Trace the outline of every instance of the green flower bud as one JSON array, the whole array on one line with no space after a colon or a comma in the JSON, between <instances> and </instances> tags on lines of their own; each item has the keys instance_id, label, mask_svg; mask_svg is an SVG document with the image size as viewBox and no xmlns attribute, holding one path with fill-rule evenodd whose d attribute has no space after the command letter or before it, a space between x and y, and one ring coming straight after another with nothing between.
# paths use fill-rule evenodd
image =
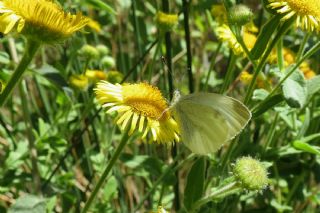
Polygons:
<instances>
[{"instance_id":1,"label":"green flower bud","mask_svg":"<svg viewBox=\"0 0 320 213\"><path fill-rule=\"evenodd\" d=\"M108 47L104 45L99 44L99 45L96 46L96 48L102 57L103 56L109 54L110 51Z\"/></svg>"},{"instance_id":2,"label":"green flower bud","mask_svg":"<svg viewBox=\"0 0 320 213\"><path fill-rule=\"evenodd\" d=\"M269 181L268 177L268 173L266 169L263 164L259 161L250 157L244 157L237 159L233 169L233 173L236 179L242 188L243 188L250 191L258 191L264 189L268 185Z\"/></svg>"},{"instance_id":3,"label":"green flower bud","mask_svg":"<svg viewBox=\"0 0 320 213\"><path fill-rule=\"evenodd\" d=\"M101 60L101 64L106 68L111 68L115 67L115 59L114 61L113 57L109 56L104 56Z\"/></svg>"},{"instance_id":4,"label":"green flower bud","mask_svg":"<svg viewBox=\"0 0 320 213\"><path fill-rule=\"evenodd\" d=\"M118 71L112 70L113 71L108 71L106 75L106 80L110 82L111 83L115 84L116 83L120 83L123 79L124 75L123 77L123 74Z\"/></svg>"},{"instance_id":5,"label":"green flower bud","mask_svg":"<svg viewBox=\"0 0 320 213\"><path fill-rule=\"evenodd\" d=\"M230 10L228 16L229 23L239 25L237 26L242 26L248 23L252 20L253 16L251 9L244 5L240 4L233 6Z\"/></svg>"},{"instance_id":6,"label":"green flower bud","mask_svg":"<svg viewBox=\"0 0 320 213\"><path fill-rule=\"evenodd\" d=\"M79 54L83 56L88 58L89 59L98 59L100 55L99 51L94 47L90 45L85 45L79 50Z\"/></svg>"}]
</instances>

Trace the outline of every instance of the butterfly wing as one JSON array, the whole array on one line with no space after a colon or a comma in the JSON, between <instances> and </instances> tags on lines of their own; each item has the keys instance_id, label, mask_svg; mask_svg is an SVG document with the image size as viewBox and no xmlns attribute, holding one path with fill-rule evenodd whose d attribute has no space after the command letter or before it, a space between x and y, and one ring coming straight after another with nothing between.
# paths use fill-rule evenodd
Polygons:
<instances>
[{"instance_id":1,"label":"butterfly wing","mask_svg":"<svg viewBox=\"0 0 320 213\"><path fill-rule=\"evenodd\" d=\"M236 136L247 124L251 117L250 111L239 101L230 97L212 93L197 93L182 97L173 107L174 115L180 125L182 139L188 147L194 152L200 154L205 154L217 151L223 144Z\"/></svg>"},{"instance_id":2,"label":"butterfly wing","mask_svg":"<svg viewBox=\"0 0 320 213\"><path fill-rule=\"evenodd\" d=\"M229 128L225 118L216 111L210 107L189 101L179 102L175 105L173 112L174 116L178 123L180 127L181 131L181 136L182 140L187 147L195 153L200 154L205 154L217 151L219 149L223 142L227 140L229 134L228 132Z\"/></svg>"}]
</instances>

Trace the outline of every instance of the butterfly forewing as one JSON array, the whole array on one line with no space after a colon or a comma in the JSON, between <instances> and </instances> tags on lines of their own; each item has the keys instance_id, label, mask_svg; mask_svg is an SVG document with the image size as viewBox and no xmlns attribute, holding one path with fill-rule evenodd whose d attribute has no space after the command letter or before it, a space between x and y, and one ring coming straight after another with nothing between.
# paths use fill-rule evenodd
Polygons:
<instances>
[{"instance_id":1,"label":"butterfly forewing","mask_svg":"<svg viewBox=\"0 0 320 213\"><path fill-rule=\"evenodd\" d=\"M181 134L182 140L187 147L193 152L199 154L204 154L211 153L217 151L226 140L228 140L229 130L228 124L223 116L212 108L205 105L195 103L191 101L183 101L177 103L174 109L174 116L179 124L181 129Z\"/></svg>"},{"instance_id":2,"label":"butterfly forewing","mask_svg":"<svg viewBox=\"0 0 320 213\"><path fill-rule=\"evenodd\" d=\"M180 126L182 139L192 151L199 154L205 154L214 152L221 147L221 145L235 137L247 124L251 117L250 111L239 101L233 98L213 93L197 93L181 97L180 100L173 106L174 115Z\"/></svg>"}]
</instances>

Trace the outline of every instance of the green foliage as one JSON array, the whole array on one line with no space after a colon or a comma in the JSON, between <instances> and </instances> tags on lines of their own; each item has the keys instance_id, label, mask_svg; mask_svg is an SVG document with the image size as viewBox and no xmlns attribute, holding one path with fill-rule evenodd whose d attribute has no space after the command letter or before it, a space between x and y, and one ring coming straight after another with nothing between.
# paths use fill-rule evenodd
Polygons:
<instances>
[{"instance_id":1,"label":"green foliage","mask_svg":"<svg viewBox=\"0 0 320 213\"><path fill-rule=\"evenodd\" d=\"M16 213L29 212L81 212L98 182L102 182L87 212L151 212L160 209L170 212L319 212L320 206L320 147L320 76L319 35L295 26L295 16L285 21L284 15L267 6L269 1L219 1L215 0L197 1L158 0L132 1L75 0L71 1L55 1L68 11L79 11L101 25L101 31L87 27L63 43L52 46L41 46L29 65L16 85L15 90L5 97L6 101L0 109L0 212ZM113 84L147 82L159 88L168 101L176 89L185 94L192 92L221 92L242 102L252 111L252 118L241 134L221 147L218 152L199 157L188 150L182 141L165 144L154 143L150 134L143 138L136 130L127 140L117 159L112 160L125 133L113 122L118 113L107 114L99 105L93 90L99 80L107 80ZM18 32L0 37L0 98L27 48L26 40ZM243 157L255 159L268 170L262 187L248 187L245 191L235 179L233 164ZM178 15L177 25L165 34L159 33L155 19L156 13L167 9L168 13ZM231 44L241 46L243 53L235 57L229 42L219 40L217 29L223 24L230 25ZM237 8L240 2L246 6L245 17L237 17L237 13L233 11L232 20L240 24L221 22L222 17L230 17L230 8ZM86 76L86 70L101 71L95 80ZM211 14L212 5L223 5L220 14ZM73 82L71 76L83 76L87 82ZM110 172L102 179L106 166L110 166ZM248 173L243 167L241 175L245 178ZM247 23L253 10L253 22Z\"/></svg>"}]
</instances>

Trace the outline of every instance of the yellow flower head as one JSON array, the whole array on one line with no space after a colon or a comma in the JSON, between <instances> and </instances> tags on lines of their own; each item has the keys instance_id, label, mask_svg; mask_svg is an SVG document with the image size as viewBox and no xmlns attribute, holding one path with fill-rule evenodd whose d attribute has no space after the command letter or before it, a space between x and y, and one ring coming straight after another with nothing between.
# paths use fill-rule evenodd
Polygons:
<instances>
[{"instance_id":1,"label":"yellow flower head","mask_svg":"<svg viewBox=\"0 0 320 213\"><path fill-rule=\"evenodd\" d=\"M282 19L282 20L286 20L294 16L296 16L296 23L297 27L300 27L305 30L310 31L319 31L320 29L320 7L319 0L269 0L269 7L273 9L276 9L278 13L282 14L286 14L285 15Z\"/></svg>"},{"instance_id":2,"label":"yellow flower head","mask_svg":"<svg viewBox=\"0 0 320 213\"><path fill-rule=\"evenodd\" d=\"M112 84L106 81L100 81L95 89L96 96L99 102L104 108L108 108L107 113L117 111L119 115L116 120L117 123L123 131L129 124L129 134L132 134L136 129L143 134L142 138L145 138L148 132L151 132L153 140L159 143L164 143L173 142L174 140L179 141L178 131L179 131L178 125L171 115L167 103L158 88L155 87L146 83L128 84L121 85L119 84Z\"/></svg>"},{"instance_id":3,"label":"yellow flower head","mask_svg":"<svg viewBox=\"0 0 320 213\"><path fill-rule=\"evenodd\" d=\"M87 76L83 75L72 75L71 77L70 75L69 81L72 87L73 86L75 88L82 90L86 90L88 88L89 84L89 78L88 80Z\"/></svg>"},{"instance_id":4,"label":"yellow flower head","mask_svg":"<svg viewBox=\"0 0 320 213\"><path fill-rule=\"evenodd\" d=\"M226 23L227 23L228 19L227 21L227 12L223 4L213 4L211 8L211 12L212 16L216 18L217 22L221 24Z\"/></svg>"},{"instance_id":5,"label":"yellow flower head","mask_svg":"<svg viewBox=\"0 0 320 213\"><path fill-rule=\"evenodd\" d=\"M307 78L307 80L311 79L316 76L316 74L312 68L310 66L308 62L303 62L299 67L299 69L303 74L306 80Z\"/></svg>"},{"instance_id":6,"label":"yellow flower head","mask_svg":"<svg viewBox=\"0 0 320 213\"><path fill-rule=\"evenodd\" d=\"M224 24L216 28L217 32L217 35L219 39L228 43L228 45L233 51L235 55L239 55L244 54L244 50L242 48L240 44L237 40L235 36L231 30L227 25ZM255 35L245 30L244 29L243 36L243 40L248 49L251 50L253 47L257 39Z\"/></svg>"},{"instance_id":7,"label":"yellow flower head","mask_svg":"<svg viewBox=\"0 0 320 213\"><path fill-rule=\"evenodd\" d=\"M240 78L239 78L242 83L246 85L249 85L253 77L254 76L247 71L242 71L240 74Z\"/></svg>"},{"instance_id":8,"label":"yellow flower head","mask_svg":"<svg viewBox=\"0 0 320 213\"><path fill-rule=\"evenodd\" d=\"M85 73L85 75L88 79L92 81L105 80L107 76L105 72L100 70L93 70L87 69Z\"/></svg>"},{"instance_id":9,"label":"yellow flower head","mask_svg":"<svg viewBox=\"0 0 320 213\"><path fill-rule=\"evenodd\" d=\"M74 15L64 12L60 6L49 0L0 0L0 32L6 34L12 31L16 28L18 32L23 34L29 38L38 41L46 43L52 43L59 42L67 38L77 31L83 28L90 20L78 13Z\"/></svg>"},{"instance_id":10,"label":"yellow flower head","mask_svg":"<svg viewBox=\"0 0 320 213\"><path fill-rule=\"evenodd\" d=\"M169 14L159 11L156 15L156 21L158 26L160 30L164 32L171 31L178 23L178 15L176 14Z\"/></svg>"}]
</instances>

